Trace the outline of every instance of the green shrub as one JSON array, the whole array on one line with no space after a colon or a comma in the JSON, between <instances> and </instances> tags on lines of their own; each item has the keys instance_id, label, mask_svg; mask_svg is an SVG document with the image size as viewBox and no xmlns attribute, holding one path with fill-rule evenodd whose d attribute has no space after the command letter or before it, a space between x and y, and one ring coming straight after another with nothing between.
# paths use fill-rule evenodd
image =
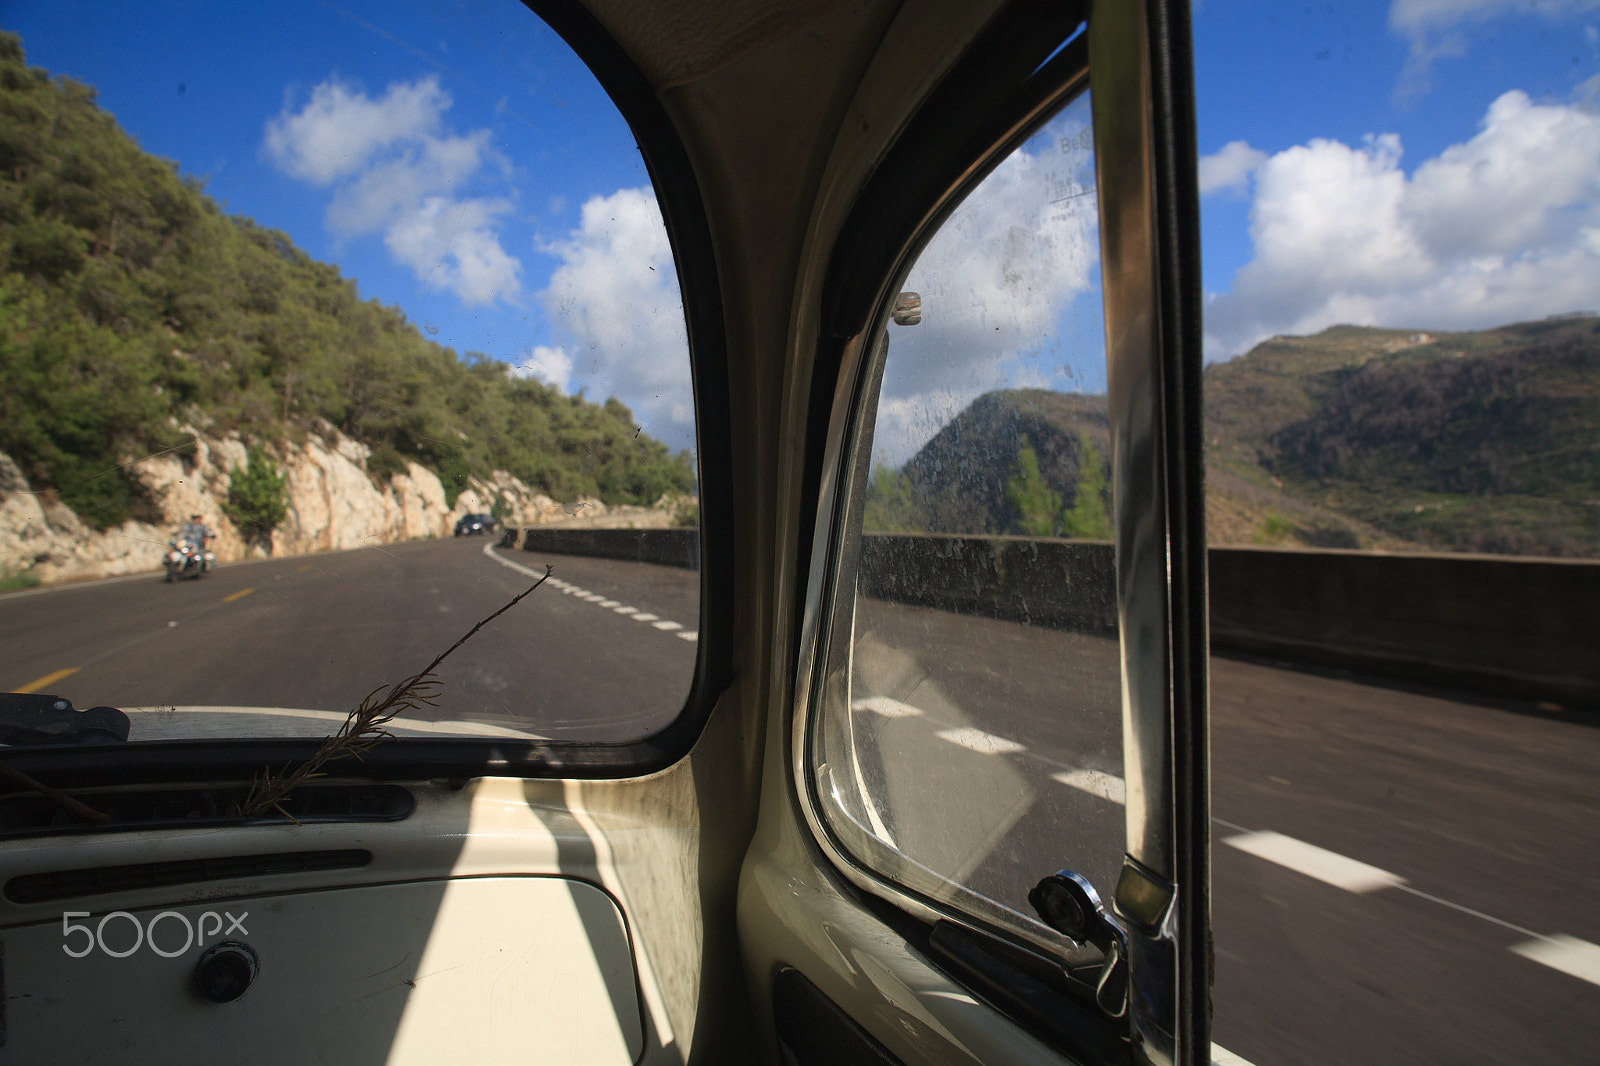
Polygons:
<instances>
[{"instance_id":1,"label":"green shrub","mask_svg":"<svg viewBox=\"0 0 1600 1066\"><path fill-rule=\"evenodd\" d=\"M1254 543L1258 545L1274 545L1281 544L1290 539L1294 531L1291 521L1278 513L1269 511L1253 538Z\"/></svg>"},{"instance_id":2,"label":"green shrub","mask_svg":"<svg viewBox=\"0 0 1600 1066\"><path fill-rule=\"evenodd\" d=\"M700 521L698 500L684 499L679 502L672 513L671 524L675 527L698 527Z\"/></svg>"},{"instance_id":3,"label":"green shrub","mask_svg":"<svg viewBox=\"0 0 1600 1066\"><path fill-rule=\"evenodd\" d=\"M258 444L248 448L246 468L242 471L236 468L231 473L227 500L222 509L247 538L254 542L266 540L287 515L285 479Z\"/></svg>"},{"instance_id":4,"label":"green shrub","mask_svg":"<svg viewBox=\"0 0 1600 1066\"><path fill-rule=\"evenodd\" d=\"M0 592L16 591L36 587L40 584L40 578L30 570L23 570L19 571L0 571Z\"/></svg>"}]
</instances>

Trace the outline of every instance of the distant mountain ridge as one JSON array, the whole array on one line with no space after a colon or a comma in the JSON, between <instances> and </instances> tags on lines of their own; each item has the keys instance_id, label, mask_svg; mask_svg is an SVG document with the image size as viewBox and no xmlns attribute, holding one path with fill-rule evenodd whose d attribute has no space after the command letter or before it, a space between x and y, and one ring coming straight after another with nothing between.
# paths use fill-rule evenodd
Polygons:
<instances>
[{"instance_id":1,"label":"distant mountain ridge","mask_svg":"<svg viewBox=\"0 0 1600 1066\"><path fill-rule=\"evenodd\" d=\"M1444 332L1336 326L1310 337L1273 337L1245 355L1205 369L1208 535L1212 543L1403 550L1446 550L1600 558L1600 316L1569 315L1480 331ZM1109 454L1106 397L1033 390L998 390L976 398L900 469L875 471L867 505L868 529L990 534L1036 532L1047 527L1028 520L1029 507L1064 514L1078 496L1082 472ZM1072 535L1070 518L1049 535Z\"/></svg>"},{"instance_id":2,"label":"distant mountain ridge","mask_svg":"<svg viewBox=\"0 0 1600 1066\"><path fill-rule=\"evenodd\" d=\"M1285 502L1343 520L1359 545L1582 557L1600 557L1600 317L1563 316L1480 331L1422 332L1338 326L1309 337L1275 337L1236 360L1208 367L1205 377L1209 468L1217 484L1239 483L1280 493ZM1317 521L1304 514L1298 520L1280 516L1278 532L1293 542L1315 543ZM1377 544L1361 544L1358 529L1368 529Z\"/></svg>"}]
</instances>

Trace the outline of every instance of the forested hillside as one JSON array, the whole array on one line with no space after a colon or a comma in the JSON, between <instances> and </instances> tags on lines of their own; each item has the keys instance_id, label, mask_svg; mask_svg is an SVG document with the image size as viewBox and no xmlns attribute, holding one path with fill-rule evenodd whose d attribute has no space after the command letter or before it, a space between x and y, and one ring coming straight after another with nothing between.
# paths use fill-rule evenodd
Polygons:
<instances>
[{"instance_id":1,"label":"forested hillside","mask_svg":"<svg viewBox=\"0 0 1600 1066\"><path fill-rule=\"evenodd\" d=\"M610 503L646 503L693 486L691 461L638 431L628 408L613 399L599 405L511 375L505 365L477 353L460 354L425 339L398 309L360 298L355 281L297 249L286 235L224 212L172 163L148 155L96 104L94 88L27 66L19 38L0 33L0 450L14 457L33 487L53 489L80 517L100 529L151 512L149 493L126 469L131 458L188 445L185 424L216 434L236 429L248 439L300 438L330 424L373 449L367 465L373 477L387 478L411 458L439 474L451 502L470 476L502 469L562 500L590 493Z\"/></svg>"}]
</instances>

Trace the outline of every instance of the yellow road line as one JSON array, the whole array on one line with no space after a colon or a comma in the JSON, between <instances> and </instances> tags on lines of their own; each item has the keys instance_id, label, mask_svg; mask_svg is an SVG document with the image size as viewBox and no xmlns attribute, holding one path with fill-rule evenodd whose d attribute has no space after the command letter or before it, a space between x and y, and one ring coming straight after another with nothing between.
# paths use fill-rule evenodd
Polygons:
<instances>
[{"instance_id":1,"label":"yellow road line","mask_svg":"<svg viewBox=\"0 0 1600 1066\"><path fill-rule=\"evenodd\" d=\"M238 600L254 592L256 590L252 587L238 591L223 598L222 602L226 603Z\"/></svg>"},{"instance_id":2,"label":"yellow road line","mask_svg":"<svg viewBox=\"0 0 1600 1066\"><path fill-rule=\"evenodd\" d=\"M48 674L28 684L18 688L12 691L22 694L34 693L48 686L77 672L79 668L65 668Z\"/></svg>"},{"instance_id":3,"label":"yellow road line","mask_svg":"<svg viewBox=\"0 0 1600 1066\"><path fill-rule=\"evenodd\" d=\"M311 564L307 564L297 568L297 572L306 572L315 569L315 566Z\"/></svg>"}]
</instances>

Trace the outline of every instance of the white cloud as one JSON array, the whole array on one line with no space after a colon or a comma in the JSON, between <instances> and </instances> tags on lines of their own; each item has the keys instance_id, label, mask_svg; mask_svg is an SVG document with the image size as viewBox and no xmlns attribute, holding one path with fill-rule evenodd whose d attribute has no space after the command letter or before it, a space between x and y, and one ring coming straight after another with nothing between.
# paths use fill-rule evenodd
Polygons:
<instances>
[{"instance_id":1,"label":"white cloud","mask_svg":"<svg viewBox=\"0 0 1600 1066\"><path fill-rule=\"evenodd\" d=\"M432 77L412 83L394 83L380 100L372 100L352 86L332 79L316 86L304 108L291 114L287 98L283 111L266 126L265 147L270 157L286 174L323 185L358 171L372 155L397 142L408 142L428 135L438 128L442 112L450 107L450 100Z\"/></svg>"},{"instance_id":2,"label":"white cloud","mask_svg":"<svg viewBox=\"0 0 1600 1066\"><path fill-rule=\"evenodd\" d=\"M448 192L480 171L486 162L499 163L499 158L487 146L488 130L469 137L425 138L406 144L400 152L375 164L337 189L328 209L327 220L331 230L344 237L380 231L398 216L417 208L428 196Z\"/></svg>"},{"instance_id":3,"label":"white cloud","mask_svg":"<svg viewBox=\"0 0 1600 1066\"><path fill-rule=\"evenodd\" d=\"M572 341L570 365L572 385L587 389L591 400L614 396L629 406L653 435L675 449L693 446L694 413L684 316L669 241L652 190L645 188L621 189L607 196L591 197L581 208L580 224L563 239L545 243L540 249L563 260L538 298L560 335Z\"/></svg>"},{"instance_id":4,"label":"white cloud","mask_svg":"<svg viewBox=\"0 0 1600 1066\"><path fill-rule=\"evenodd\" d=\"M501 246L497 220L511 207L506 198L455 197L456 188L487 172L505 178L510 166L490 145L490 131L481 129L462 136L444 129L443 116L453 102L433 76L410 83L393 83L381 98L373 99L357 88L333 79L316 86L298 112L287 99L283 111L266 125L264 153L286 174L320 185L336 186L325 217L330 230L344 238L380 233L393 258L409 267L426 287L452 291L468 307L515 301L520 293L520 262Z\"/></svg>"},{"instance_id":5,"label":"white cloud","mask_svg":"<svg viewBox=\"0 0 1600 1066\"><path fill-rule=\"evenodd\" d=\"M1200 157L1198 166L1200 190L1202 196L1225 190L1240 195L1247 193L1249 176L1268 158L1265 152L1252 148L1246 141L1236 140L1229 143L1216 153Z\"/></svg>"},{"instance_id":6,"label":"white cloud","mask_svg":"<svg viewBox=\"0 0 1600 1066\"><path fill-rule=\"evenodd\" d=\"M1409 55L1396 90L1401 99L1427 92L1431 85L1431 66L1435 59L1464 54L1467 46L1467 33L1471 28L1508 14L1537 13L1550 21L1577 12L1600 8L1600 0L1439 0L1393 0L1389 12L1389 29L1409 42Z\"/></svg>"},{"instance_id":7,"label":"white cloud","mask_svg":"<svg viewBox=\"0 0 1600 1066\"><path fill-rule=\"evenodd\" d=\"M899 464L982 392L1007 387L1073 388L1076 382L1102 388L1104 353L1099 341L1100 305L1093 292L1098 252L1092 160L1087 138L1087 102L1074 106L994 171L946 222L918 259L904 287L922 294L923 321L915 327L890 327L891 352L874 451ZM692 445L693 408L682 307L667 237L651 190L638 187L585 201L577 228L539 249L562 260L539 299L559 336L570 388L585 388L592 400L613 395L630 406L648 431L674 448ZM1088 293L1090 308L1074 303Z\"/></svg>"},{"instance_id":8,"label":"white cloud","mask_svg":"<svg viewBox=\"0 0 1600 1066\"><path fill-rule=\"evenodd\" d=\"M438 196L425 198L415 209L398 213L385 234L385 243L394 257L410 267L429 287L453 290L467 305L485 305L519 289L520 263L504 251L493 228L495 217L510 208L505 201L474 200L454 201Z\"/></svg>"},{"instance_id":9,"label":"white cloud","mask_svg":"<svg viewBox=\"0 0 1600 1066\"><path fill-rule=\"evenodd\" d=\"M1250 222L1256 257L1236 274L1231 292L1211 298L1206 311L1207 357L1232 356L1271 334L1307 334L1337 323L1445 329L1479 328L1593 305L1600 283L1600 255L1583 234L1600 226L1600 118L1575 106L1533 103L1521 91L1510 91L1491 103L1477 135L1420 164L1409 177L1400 166L1402 145L1394 133L1371 137L1359 148L1320 139L1276 154L1258 168Z\"/></svg>"},{"instance_id":10,"label":"white cloud","mask_svg":"<svg viewBox=\"0 0 1600 1066\"><path fill-rule=\"evenodd\" d=\"M994 170L951 215L918 258L903 287L921 294L923 313L919 326L889 328L890 346L874 444L875 461L899 465L980 394L1001 387L1100 388L1104 372L1099 300L1077 301L1094 290L1098 238L1092 155L1089 151L1087 99L1075 104Z\"/></svg>"},{"instance_id":11,"label":"white cloud","mask_svg":"<svg viewBox=\"0 0 1600 1066\"><path fill-rule=\"evenodd\" d=\"M540 346L532 348L524 354L523 361L509 370L514 377L534 377L561 392L566 392L572 369L572 360L563 347Z\"/></svg>"}]
</instances>

